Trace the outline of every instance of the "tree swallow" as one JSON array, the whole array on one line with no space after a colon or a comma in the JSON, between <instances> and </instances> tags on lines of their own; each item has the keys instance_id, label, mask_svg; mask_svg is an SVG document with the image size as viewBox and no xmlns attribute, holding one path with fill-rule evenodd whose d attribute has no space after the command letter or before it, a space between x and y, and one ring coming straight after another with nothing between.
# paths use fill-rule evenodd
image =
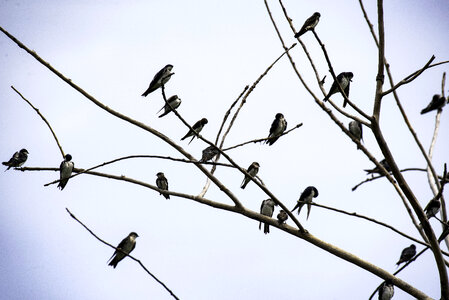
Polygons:
<instances>
[{"instance_id":1,"label":"tree swallow","mask_svg":"<svg viewBox=\"0 0 449 300\"><path fill-rule=\"evenodd\" d=\"M445 98L441 96L436 94L437 95L434 95L431 101L427 106L427 107L422 110L420 114L424 114L433 110L439 110L443 108L446 104L446 100Z\"/></svg>"},{"instance_id":2,"label":"tree swallow","mask_svg":"<svg viewBox=\"0 0 449 300\"><path fill-rule=\"evenodd\" d=\"M363 141L363 137L362 124L359 122L354 120L349 123L349 130L352 135L360 142ZM358 147L357 145L357 149L360 149L359 145Z\"/></svg>"},{"instance_id":3,"label":"tree swallow","mask_svg":"<svg viewBox=\"0 0 449 300\"><path fill-rule=\"evenodd\" d=\"M210 146L206 148L202 151L202 157L200 161L201 162L206 162L214 158L219 152L218 148L215 146Z\"/></svg>"},{"instance_id":4,"label":"tree swallow","mask_svg":"<svg viewBox=\"0 0 449 300\"><path fill-rule=\"evenodd\" d=\"M61 162L60 167L60 181L57 187L63 190L67 183L72 173L74 167L74 163L75 162L71 161L72 157L70 154L65 154L65 159Z\"/></svg>"},{"instance_id":5,"label":"tree swallow","mask_svg":"<svg viewBox=\"0 0 449 300\"><path fill-rule=\"evenodd\" d=\"M208 123L208 121L206 118L202 118L202 119L196 122L192 127L193 130L189 130L187 134L180 140L182 140L186 139L188 137L193 136L191 140L188 144L189 144L192 142L196 135L197 134L203 129L204 125Z\"/></svg>"},{"instance_id":6,"label":"tree swallow","mask_svg":"<svg viewBox=\"0 0 449 300\"><path fill-rule=\"evenodd\" d=\"M283 210L279 210L281 211L278 213L277 217L279 224L281 224L285 223L288 218L288 217L287 213Z\"/></svg>"},{"instance_id":7,"label":"tree swallow","mask_svg":"<svg viewBox=\"0 0 449 300\"><path fill-rule=\"evenodd\" d=\"M8 166L8 167L5 171L9 170L11 167L15 167L14 168L22 166L26 161L28 157L29 152L25 149L21 149L20 151L14 153L14 154L10 159L8 162L2 162L3 165Z\"/></svg>"},{"instance_id":8,"label":"tree swallow","mask_svg":"<svg viewBox=\"0 0 449 300\"><path fill-rule=\"evenodd\" d=\"M116 248L117 248L121 249L124 253L121 252L121 251L116 250L109 260L109 265L114 267L112 268L116 268L117 264L127 255L123 254L125 253L128 254L135 248L136 243L136 239L138 236L138 234L134 232L131 232L127 237L122 240Z\"/></svg>"},{"instance_id":9,"label":"tree swallow","mask_svg":"<svg viewBox=\"0 0 449 300\"><path fill-rule=\"evenodd\" d=\"M385 168L387 172L391 172L390 166L386 160L387 159L384 159L379 162L384 168ZM380 174L380 168L376 167L372 169L365 169L364 171L368 172L366 173L368 174L372 174L376 173Z\"/></svg>"},{"instance_id":10,"label":"tree swallow","mask_svg":"<svg viewBox=\"0 0 449 300\"><path fill-rule=\"evenodd\" d=\"M401 254L399 261L396 263L398 267L401 263L406 262L407 262L413 258L416 254L416 246L413 244L409 247L404 248Z\"/></svg>"},{"instance_id":11,"label":"tree swallow","mask_svg":"<svg viewBox=\"0 0 449 300\"><path fill-rule=\"evenodd\" d=\"M312 16L307 19L301 28L299 32L295 34L295 38L297 38L304 34L306 32L310 30L313 30L318 23L319 21L320 16L321 16L319 12L315 12Z\"/></svg>"},{"instance_id":12,"label":"tree swallow","mask_svg":"<svg viewBox=\"0 0 449 300\"><path fill-rule=\"evenodd\" d=\"M293 213L297 208L298 210L298 216L300 213L300 211L304 204L307 204L307 219L308 219L311 209L311 205L312 199L317 197L319 194L317 189L313 186L308 186L302 193L297 203L291 212Z\"/></svg>"},{"instance_id":13,"label":"tree swallow","mask_svg":"<svg viewBox=\"0 0 449 300\"><path fill-rule=\"evenodd\" d=\"M141 95L145 97L149 94L156 90L164 84L165 85L169 80L174 73L170 73L174 65L168 64L155 75L148 88L148 89Z\"/></svg>"},{"instance_id":14,"label":"tree swallow","mask_svg":"<svg viewBox=\"0 0 449 300\"><path fill-rule=\"evenodd\" d=\"M158 111L158 113L163 109L165 109L163 114L162 114L158 117L160 118L166 115L180 106L181 102L181 99L176 95L174 95L167 99L167 103Z\"/></svg>"},{"instance_id":15,"label":"tree swallow","mask_svg":"<svg viewBox=\"0 0 449 300\"><path fill-rule=\"evenodd\" d=\"M261 205L260 212L263 215L270 217L272 217L274 210L275 202L271 199L266 199L268 200L263 200ZM264 232L265 234L269 233L269 224L265 223L264 226ZM261 221L259 224L259 231L261 228Z\"/></svg>"},{"instance_id":16,"label":"tree swallow","mask_svg":"<svg viewBox=\"0 0 449 300\"><path fill-rule=\"evenodd\" d=\"M276 142L281 134L286 130L287 126L287 122L284 117L285 116L281 113L277 113L273 122L270 129L268 139L264 142L269 144L270 146Z\"/></svg>"},{"instance_id":17,"label":"tree swallow","mask_svg":"<svg viewBox=\"0 0 449 300\"><path fill-rule=\"evenodd\" d=\"M439 212L440 208L441 205L439 200L433 199L427 205L424 210L426 215L427 219L429 219L436 216L437 213Z\"/></svg>"},{"instance_id":18,"label":"tree swallow","mask_svg":"<svg viewBox=\"0 0 449 300\"><path fill-rule=\"evenodd\" d=\"M260 167L258 163L259 162L254 162L248 167L247 171L250 175L252 177L256 176L257 172L258 174L259 168ZM250 177L246 175L245 175L244 179L241 185L241 187L243 190L250 181Z\"/></svg>"},{"instance_id":19,"label":"tree swallow","mask_svg":"<svg viewBox=\"0 0 449 300\"><path fill-rule=\"evenodd\" d=\"M385 280L381 285L379 289L378 296L379 294L379 300L391 300L394 294L394 287L393 283L389 280Z\"/></svg>"},{"instance_id":20,"label":"tree swallow","mask_svg":"<svg viewBox=\"0 0 449 300\"><path fill-rule=\"evenodd\" d=\"M337 77L337 81L338 82L334 81L329 92L325 98L324 97L323 101L327 101L331 95L335 94L335 93L339 92L337 82L339 83L342 90L343 90L347 97L349 97L350 82L351 82L353 77L353 73L351 72L341 72ZM343 107L345 107L347 103L346 99L345 98L343 105Z\"/></svg>"},{"instance_id":21,"label":"tree swallow","mask_svg":"<svg viewBox=\"0 0 449 300\"><path fill-rule=\"evenodd\" d=\"M165 177L163 172L160 172L156 174L157 178L156 180L156 184L159 189L166 190L168 191L168 182L166 178ZM162 195L167 199L170 199L170 195L165 193L159 193Z\"/></svg>"}]
</instances>

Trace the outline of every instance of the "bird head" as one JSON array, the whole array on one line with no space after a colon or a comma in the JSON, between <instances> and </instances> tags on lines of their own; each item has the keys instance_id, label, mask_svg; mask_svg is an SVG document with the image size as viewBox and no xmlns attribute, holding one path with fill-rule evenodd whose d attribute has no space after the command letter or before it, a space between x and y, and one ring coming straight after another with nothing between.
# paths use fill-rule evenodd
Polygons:
<instances>
[{"instance_id":1,"label":"bird head","mask_svg":"<svg viewBox=\"0 0 449 300\"><path fill-rule=\"evenodd\" d=\"M24 153L29 154L29 152L24 148L25 149L21 149L20 152L20 153Z\"/></svg>"},{"instance_id":2,"label":"bird head","mask_svg":"<svg viewBox=\"0 0 449 300\"><path fill-rule=\"evenodd\" d=\"M202 118L201 120L201 124L205 125L206 123L207 125L208 121L206 118Z\"/></svg>"},{"instance_id":3,"label":"bird head","mask_svg":"<svg viewBox=\"0 0 449 300\"><path fill-rule=\"evenodd\" d=\"M72 160L72 156L70 154L66 154L65 157L65 161L71 161Z\"/></svg>"}]
</instances>

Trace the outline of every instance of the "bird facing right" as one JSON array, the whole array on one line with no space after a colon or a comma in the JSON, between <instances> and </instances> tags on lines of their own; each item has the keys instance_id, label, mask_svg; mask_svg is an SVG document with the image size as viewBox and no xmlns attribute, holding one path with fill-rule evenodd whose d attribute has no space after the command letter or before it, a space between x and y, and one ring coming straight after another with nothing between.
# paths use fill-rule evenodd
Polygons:
<instances>
[{"instance_id":1,"label":"bird facing right","mask_svg":"<svg viewBox=\"0 0 449 300\"><path fill-rule=\"evenodd\" d=\"M3 165L8 166L8 167L5 171L9 170L11 167L15 167L14 168L22 166L26 161L28 157L29 152L25 149L21 149L20 151L14 153L12 157L10 158L8 162L2 162Z\"/></svg>"},{"instance_id":2,"label":"bird facing right","mask_svg":"<svg viewBox=\"0 0 449 300\"><path fill-rule=\"evenodd\" d=\"M306 204L307 204L307 220L310 214L312 199L317 197L319 194L317 189L313 186L308 186L301 194L299 199L297 203L291 212L293 213L295 209L298 209L298 216L300 213L300 211L302 207Z\"/></svg>"},{"instance_id":3,"label":"bird facing right","mask_svg":"<svg viewBox=\"0 0 449 300\"><path fill-rule=\"evenodd\" d=\"M422 108L421 114L424 114L433 110L439 110L443 108L446 104L446 99L443 97L437 94L435 95L434 95L430 103L423 109Z\"/></svg>"},{"instance_id":4,"label":"bird facing right","mask_svg":"<svg viewBox=\"0 0 449 300\"><path fill-rule=\"evenodd\" d=\"M250 181L250 177L254 177L258 173L259 169L260 166L258 162L254 162L248 167L247 172L248 172L250 176L246 175L245 176L241 185L241 187L243 190Z\"/></svg>"},{"instance_id":5,"label":"bird facing right","mask_svg":"<svg viewBox=\"0 0 449 300\"><path fill-rule=\"evenodd\" d=\"M109 264L108 265L114 267L112 268L116 268L117 264L124 258L127 256L124 253L128 254L133 251L136 245L136 239L138 236L138 234L134 232L131 232L127 237L122 240L116 248L118 248L124 252L123 254L121 251L115 250L115 251L109 260L110 260Z\"/></svg>"},{"instance_id":6,"label":"bird facing right","mask_svg":"<svg viewBox=\"0 0 449 300\"><path fill-rule=\"evenodd\" d=\"M295 34L295 38L297 38L299 37L308 31L313 30L315 30L314 29L318 23L321 15L320 14L319 12L315 12L314 14L305 21L299 32Z\"/></svg>"},{"instance_id":7,"label":"bird facing right","mask_svg":"<svg viewBox=\"0 0 449 300\"><path fill-rule=\"evenodd\" d=\"M332 95L338 92L339 92L338 86L337 82L338 82L342 90L347 95L345 96L349 97L350 83L351 82L353 77L353 73L351 72L341 72L336 78L337 80L333 82L333 83L329 91L329 92L323 100L323 101L327 101L330 97ZM343 105L344 108L347 104L347 102L345 98Z\"/></svg>"},{"instance_id":8,"label":"bird facing right","mask_svg":"<svg viewBox=\"0 0 449 300\"><path fill-rule=\"evenodd\" d=\"M416 254L416 247L413 243L411 246L404 248L401 254L399 261L396 263L398 267L401 263L407 262L413 258Z\"/></svg>"},{"instance_id":9,"label":"bird facing right","mask_svg":"<svg viewBox=\"0 0 449 300\"><path fill-rule=\"evenodd\" d=\"M173 70L173 65L169 64L168 64L158 72L153 78L149 86L145 92L141 95L144 97L161 87L164 83L164 86L169 80L174 73L171 73L172 68Z\"/></svg>"},{"instance_id":10,"label":"bird facing right","mask_svg":"<svg viewBox=\"0 0 449 300\"><path fill-rule=\"evenodd\" d=\"M277 113L273 122L270 128L269 135L265 143L269 144L270 146L274 144L278 139L281 134L286 130L287 126L287 122L284 117L285 116L281 113Z\"/></svg>"}]
</instances>

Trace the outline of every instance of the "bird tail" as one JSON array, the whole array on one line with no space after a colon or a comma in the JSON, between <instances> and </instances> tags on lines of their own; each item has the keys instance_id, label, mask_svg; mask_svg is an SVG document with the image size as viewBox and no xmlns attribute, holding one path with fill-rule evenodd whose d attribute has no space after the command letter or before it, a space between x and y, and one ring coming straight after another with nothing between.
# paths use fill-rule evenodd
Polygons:
<instances>
[{"instance_id":1,"label":"bird tail","mask_svg":"<svg viewBox=\"0 0 449 300\"><path fill-rule=\"evenodd\" d=\"M259 230L261 230L261 222L259 222Z\"/></svg>"},{"instance_id":2,"label":"bird tail","mask_svg":"<svg viewBox=\"0 0 449 300\"><path fill-rule=\"evenodd\" d=\"M421 111L421 115L426 113L430 111L429 109L425 108L422 110Z\"/></svg>"},{"instance_id":3,"label":"bird tail","mask_svg":"<svg viewBox=\"0 0 449 300\"><path fill-rule=\"evenodd\" d=\"M306 220L308 220L311 210L311 205L309 202L307 205L307 215Z\"/></svg>"},{"instance_id":4,"label":"bird tail","mask_svg":"<svg viewBox=\"0 0 449 300\"><path fill-rule=\"evenodd\" d=\"M146 96L155 90L149 87L141 96L146 97L148 97Z\"/></svg>"},{"instance_id":5,"label":"bird tail","mask_svg":"<svg viewBox=\"0 0 449 300\"><path fill-rule=\"evenodd\" d=\"M156 113L157 114L165 108L165 105Z\"/></svg>"},{"instance_id":6,"label":"bird tail","mask_svg":"<svg viewBox=\"0 0 449 300\"><path fill-rule=\"evenodd\" d=\"M187 144L190 144L196 136L194 134L193 136L189 143Z\"/></svg>"},{"instance_id":7,"label":"bird tail","mask_svg":"<svg viewBox=\"0 0 449 300\"><path fill-rule=\"evenodd\" d=\"M270 233L269 232L269 224L265 223L264 226L264 234Z\"/></svg>"},{"instance_id":8,"label":"bird tail","mask_svg":"<svg viewBox=\"0 0 449 300\"><path fill-rule=\"evenodd\" d=\"M170 195L165 193L163 194L164 196L167 200L170 199Z\"/></svg>"},{"instance_id":9,"label":"bird tail","mask_svg":"<svg viewBox=\"0 0 449 300\"><path fill-rule=\"evenodd\" d=\"M61 192L63 190L66 185L68 181L68 179L64 179L60 181L57 187L60 188Z\"/></svg>"},{"instance_id":10,"label":"bird tail","mask_svg":"<svg viewBox=\"0 0 449 300\"><path fill-rule=\"evenodd\" d=\"M241 188L244 189L245 189L246 185L249 183L249 179L247 180L246 181L246 177L245 177L241 185Z\"/></svg>"},{"instance_id":11,"label":"bird tail","mask_svg":"<svg viewBox=\"0 0 449 300\"><path fill-rule=\"evenodd\" d=\"M346 99L345 99L343 103L343 108L345 108L347 104L348 103Z\"/></svg>"},{"instance_id":12,"label":"bird tail","mask_svg":"<svg viewBox=\"0 0 449 300\"><path fill-rule=\"evenodd\" d=\"M329 99L331 95L329 93L328 96L327 94L323 100L325 102Z\"/></svg>"}]
</instances>

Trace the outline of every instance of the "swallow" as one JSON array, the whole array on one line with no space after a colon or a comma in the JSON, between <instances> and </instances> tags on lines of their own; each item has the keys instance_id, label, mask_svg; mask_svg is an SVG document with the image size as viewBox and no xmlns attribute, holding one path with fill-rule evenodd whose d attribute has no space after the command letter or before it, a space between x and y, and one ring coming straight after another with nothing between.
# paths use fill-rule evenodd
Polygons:
<instances>
[{"instance_id":1,"label":"swallow","mask_svg":"<svg viewBox=\"0 0 449 300\"><path fill-rule=\"evenodd\" d=\"M380 168L376 166L375 168L371 169L365 169L364 171L368 172L366 173L368 174L372 174L376 173L381 174L381 172ZM391 169L386 159L384 159L379 162L384 168L385 168L387 172L391 172Z\"/></svg>"},{"instance_id":2,"label":"swallow","mask_svg":"<svg viewBox=\"0 0 449 300\"><path fill-rule=\"evenodd\" d=\"M426 215L427 219L429 219L436 216L437 213L439 212L441 204L439 200L433 199L427 205L424 210Z\"/></svg>"},{"instance_id":3,"label":"swallow","mask_svg":"<svg viewBox=\"0 0 449 300\"><path fill-rule=\"evenodd\" d=\"M413 258L416 254L416 246L413 244L409 247L404 248L401 254L399 261L396 263L398 267L401 263L406 262L407 262Z\"/></svg>"},{"instance_id":4,"label":"swallow","mask_svg":"<svg viewBox=\"0 0 449 300\"><path fill-rule=\"evenodd\" d=\"M277 113L273 122L270 128L269 135L265 143L269 144L270 146L276 142L281 134L286 130L287 126L287 122L284 117L285 116L281 113Z\"/></svg>"},{"instance_id":5,"label":"swallow","mask_svg":"<svg viewBox=\"0 0 449 300\"><path fill-rule=\"evenodd\" d=\"M305 33L310 30L314 30L314 29L318 23L321 15L320 14L319 12L315 12L312 16L307 19L301 28L299 32L295 34L295 38L297 38L304 34Z\"/></svg>"},{"instance_id":6,"label":"swallow","mask_svg":"<svg viewBox=\"0 0 449 300\"><path fill-rule=\"evenodd\" d=\"M300 213L300 211L304 204L307 204L307 219L308 219L311 209L311 207L312 199L317 197L319 194L317 189L313 186L308 186L301 194L295 207L291 210L292 214L297 208L298 210L298 216Z\"/></svg>"},{"instance_id":7,"label":"swallow","mask_svg":"<svg viewBox=\"0 0 449 300\"><path fill-rule=\"evenodd\" d=\"M129 254L135 247L136 243L136 239L138 236L138 234L134 232L131 232L127 237L122 240L116 248L117 248L123 251L124 253L120 252L122 251L117 250L116 249L114 253L108 261L110 261L108 265L113 266L111 267L116 268L117 264L125 257L127 256L123 253Z\"/></svg>"},{"instance_id":8,"label":"swallow","mask_svg":"<svg viewBox=\"0 0 449 300\"><path fill-rule=\"evenodd\" d=\"M446 104L446 100L445 98L437 94L433 96L431 101L427 106L427 107L421 110L421 114L424 114L433 110L439 110L443 108Z\"/></svg>"},{"instance_id":9,"label":"swallow","mask_svg":"<svg viewBox=\"0 0 449 300\"><path fill-rule=\"evenodd\" d=\"M208 123L208 121L206 118L202 118L202 119L196 122L192 127L193 130L189 130L187 134L180 140L182 140L186 139L188 137L193 136L189 144L190 144L198 133L203 129L204 125Z\"/></svg>"},{"instance_id":10,"label":"swallow","mask_svg":"<svg viewBox=\"0 0 449 300\"><path fill-rule=\"evenodd\" d=\"M181 99L176 95L172 95L174 96L169 97L166 104L156 113L159 113L163 108L165 112L158 117L160 118L166 115L180 106L181 102Z\"/></svg>"},{"instance_id":11,"label":"swallow","mask_svg":"<svg viewBox=\"0 0 449 300\"><path fill-rule=\"evenodd\" d=\"M335 94L335 93L339 92L338 86L337 82L339 83L342 90L343 90L347 97L349 97L350 82L351 82L353 77L353 73L351 72L342 72L337 76L337 80L338 81L334 81L329 92L325 98L324 97L323 101L327 101L331 95ZM345 98L343 105L343 107L345 107L347 103L346 99Z\"/></svg>"},{"instance_id":12,"label":"swallow","mask_svg":"<svg viewBox=\"0 0 449 300\"><path fill-rule=\"evenodd\" d=\"M255 177L259 170L259 166L260 167L258 162L254 162L248 167L247 172L248 172L250 176L246 175L245 176L241 185L241 187L243 190L250 181L250 177Z\"/></svg>"},{"instance_id":13,"label":"swallow","mask_svg":"<svg viewBox=\"0 0 449 300\"><path fill-rule=\"evenodd\" d=\"M219 152L218 148L215 146L213 145L206 148L202 151L202 157L200 161L201 162L206 162L214 158Z\"/></svg>"},{"instance_id":14,"label":"swallow","mask_svg":"<svg viewBox=\"0 0 449 300\"><path fill-rule=\"evenodd\" d=\"M349 123L349 130L352 135L360 142L363 141L363 137L362 124L358 121L354 120ZM357 149L361 149L360 148L357 144Z\"/></svg>"},{"instance_id":15,"label":"swallow","mask_svg":"<svg viewBox=\"0 0 449 300\"><path fill-rule=\"evenodd\" d=\"M61 190L63 190L67 183L72 173L74 167L74 163L75 162L71 161L72 157L70 154L65 154L65 159L61 162L60 167L60 180L58 186Z\"/></svg>"},{"instance_id":16,"label":"swallow","mask_svg":"<svg viewBox=\"0 0 449 300\"><path fill-rule=\"evenodd\" d=\"M261 205L260 212L263 215L270 217L272 217L274 210L275 202L271 199L266 199L268 200L263 200ZM264 232L265 234L269 233L269 224L265 223L264 226ZM259 224L259 231L261 228L261 221Z\"/></svg>"},{"instance_id":17,"label":"swallow","mask_svg":"<svg viewBox=\"0 0 449 300\"><path fill-rule=\"evenodd\" d=\"M165 85L169 80L174 73L171 73L172 68L173 70L173 65L169 64L168 64L163 68L155 75L148 88L148 89L141 95L145 97L149 94L156 90L164 84Z\"/></svg>"},{"instance_id":18,"label":"swallow","mask_svg":"<svg viewBox=\"0 0 449 300\"><path fill-rule=\"evenodd\" d=\"M21 149L20 151L14 153L14 155L10 158L8 162L2 162L3 165L8 166L8 167L5 171L9 170L12 167L16 168L22 166L26 161L28 157L29 152L25 149Z\"/></svg>"},{"instance_id":19,"label":"swallow","mask_svg":"<svg viewBox=\"0 0 449 300\"><path fill-rule=\"evenodd\" d=\"M394 294L394 287L393 283L389 280L385 280L381 285L379 289L378 296L379 294L379 300L391 300Z\"/></svg>"},{"instance_id":20,"label":"swallow","mask_svg":"<svg viewBox=\"0 0 449 300\"><path fill-rule=\"evenodd\" d=\"M156 183L157 187L162 190L167 190L168 192L168 182L166 178L165 177L163 172L159 172L155 175L157 176ZM162 195L167 199L170 199L170 195L165 193L159 193Z\"/></svg>"},{"instance_id":21,"label":"swallow","mask_svg":"<svg viewBox=\"0 0 449 300\"><path fill-rule=\"evenodd\" d=\"M288 218L288 217L287 213L283 210L279 210L281 211L278 213L277 217L279 224L281 224L285 223Z\"/></svg>"}]
</instances>

